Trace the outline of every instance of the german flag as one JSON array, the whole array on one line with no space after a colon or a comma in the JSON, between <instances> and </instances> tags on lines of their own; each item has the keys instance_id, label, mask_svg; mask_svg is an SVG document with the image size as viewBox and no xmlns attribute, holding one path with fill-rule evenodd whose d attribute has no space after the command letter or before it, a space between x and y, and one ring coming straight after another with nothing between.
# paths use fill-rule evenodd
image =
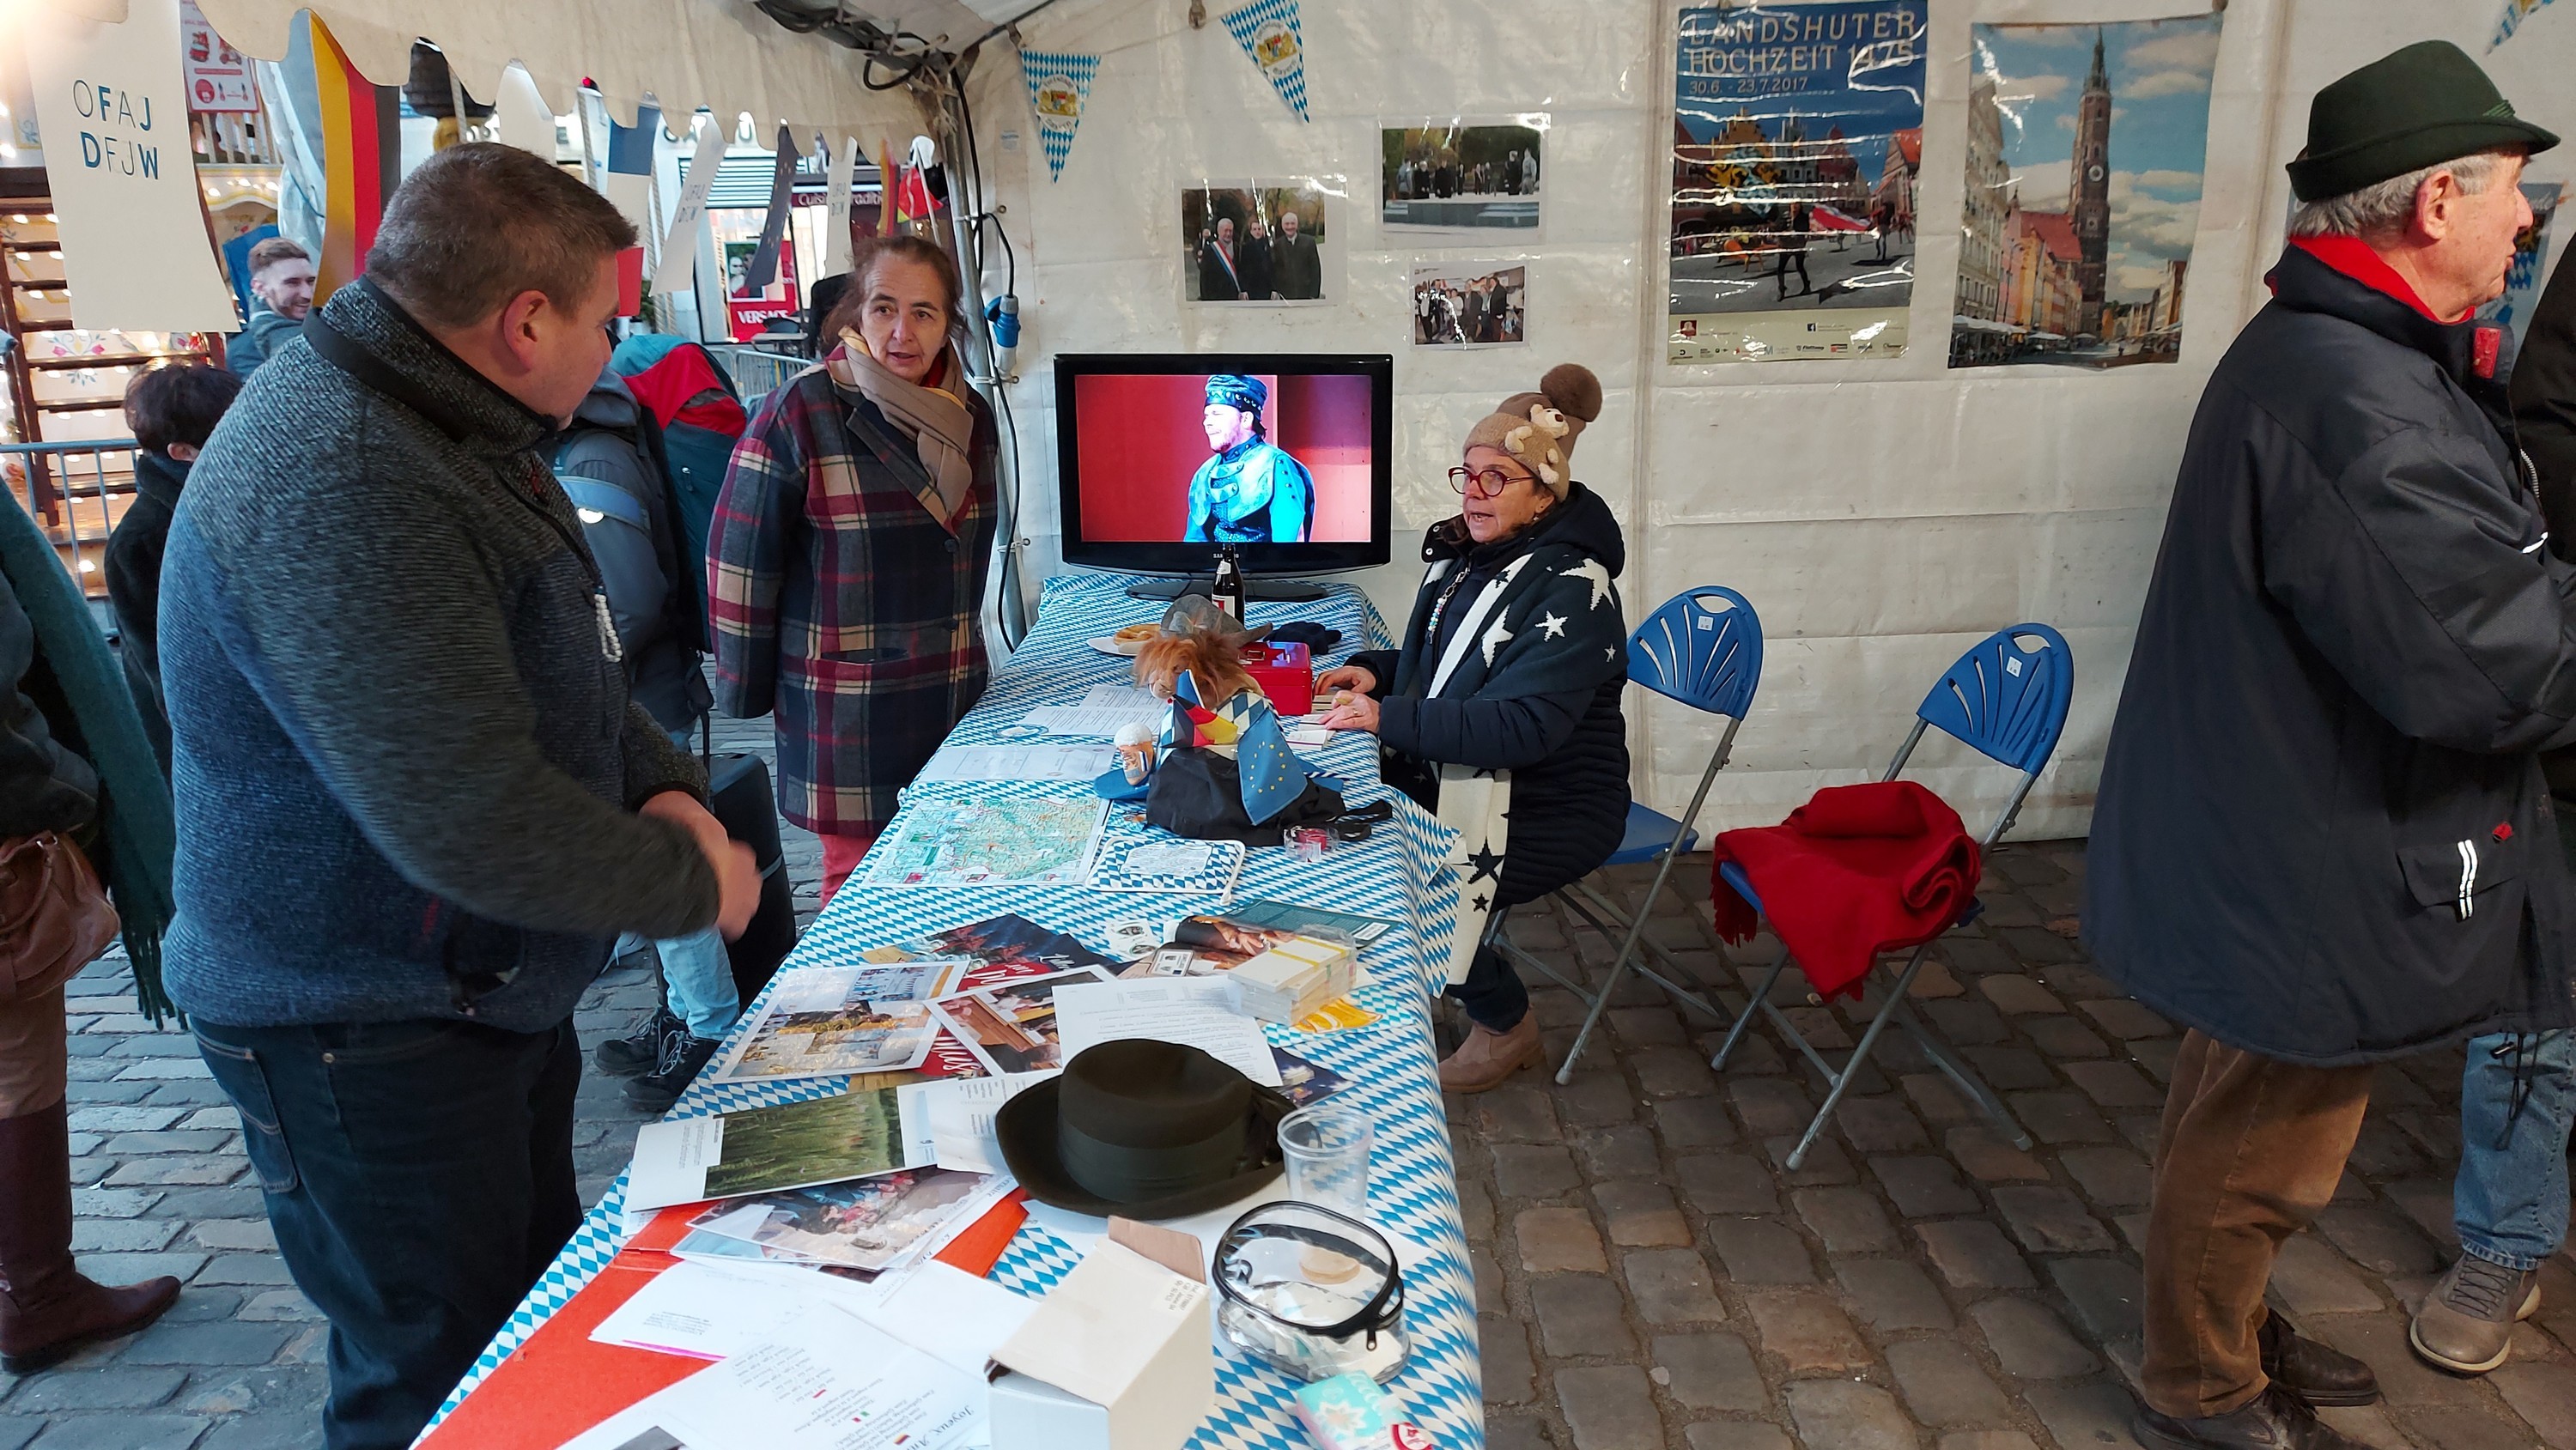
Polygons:
<instances>
[{"instance_id":1,"label":"german flag","mask_svg":"<svg viewBox=\"0 0 2576 1450\"><path fill-rule=\"evenodd\" d=\"M399 181L399 87L375 86L355 67L320 18L308 13L324 150L325 229L315 291L316 304L361 273L388 199Z\"/></svg>"}]
</instances>

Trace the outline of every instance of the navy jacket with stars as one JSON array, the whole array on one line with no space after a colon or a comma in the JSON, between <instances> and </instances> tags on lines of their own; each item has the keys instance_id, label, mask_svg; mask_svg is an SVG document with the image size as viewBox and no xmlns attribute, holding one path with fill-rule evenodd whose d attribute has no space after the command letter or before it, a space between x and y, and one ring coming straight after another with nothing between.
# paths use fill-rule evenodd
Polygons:
<instances>
[{"instance_id":1,"label":"navy jacket with stars","mask_svg":"<svg viewBox=\"0 0 2576 1450\"><path fill-rule=\"evenodd\" d=\"M1388 779L1431 808L1437 805L1436 763L1509 770L1512 778L1511 825L1501 896L1504 906L1535 899L1595 869L1617 847L1627 815L1629 763L1620 700L1625 681L1625 623L1614 581L1624 566L1624 546L1616 521L1598 495L1576 481L1565 502L1520 535L1481 546L1466 538L1462 519L1445 520L1427 532L1422 555L1429 566L1399 650L1361 652L1352 659L1376 675ZM1506 582L1438 691L1430 688L1457 633L1489 583Z\"/></svg>"}]
</instances>

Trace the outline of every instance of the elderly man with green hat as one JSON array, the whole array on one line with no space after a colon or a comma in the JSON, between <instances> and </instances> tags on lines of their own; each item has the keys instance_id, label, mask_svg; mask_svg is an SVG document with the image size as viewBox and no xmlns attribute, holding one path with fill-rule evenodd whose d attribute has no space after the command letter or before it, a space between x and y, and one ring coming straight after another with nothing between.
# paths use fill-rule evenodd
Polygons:
<instances>
[{"instance_id":1,"label":"elderly man with green hat","mask_svg":"<svg viewBox=\"0 0 2576 1450\"><path fill-rule=\"evenodd\" d=\"M2313 100L2306 148L2287 167L2299 203L2266 305L2219 361L2196 411L2104 764L2088 862L2087 941L2104 971L2184 1029L2160 1129L2144 1254L2141 1444L2158 1449L2341 1450L2355 1445L2314 1413L2379 1397L2370 1368L2302 1337L2263 1302L2277 1249L2330 1201L2360 1130L2376 1063L2473 1037L2571 1026L2567 945L2576 930L2576 887L2556 846L2539 751L2576 742L2576 569L2552 554L2504 394L2511 340L2472 314L2502 291L2516 233L2532 221L2517 185L2525 158L2558 138L2523 119L2456 46L2412 45L2334 82Z\"/></svg>"}]
</instances>

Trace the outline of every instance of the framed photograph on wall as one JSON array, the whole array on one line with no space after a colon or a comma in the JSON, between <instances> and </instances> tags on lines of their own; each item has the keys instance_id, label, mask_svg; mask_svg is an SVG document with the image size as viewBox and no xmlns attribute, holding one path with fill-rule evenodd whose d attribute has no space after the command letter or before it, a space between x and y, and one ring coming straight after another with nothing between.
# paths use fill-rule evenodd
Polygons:
<instances>
[{"instance_id":1,"label":"framed photograph on wall","mask_svg":"<svg viewBox=\"0 0 2576 1450\"><path fill-rule=\"evenodd\" d=\"M1379 219L1382 232L1397 245L1522 243L1539 239L1543 223L1543 143L1550 119L1543 111L1505 117L1380 123Z\"/></svg>"},{"instance_id":2,"label":"framed photograph on wall","mask_svg":"<svg viewBox=\"0 0 2576 1450\"><path fill-rule=\"evenodd\" d=\"M1412 337L1415 346L1472 349L1526 345L1528 262L1515 260L1417 262L1412 269Z\"/></svg>"},{"instance_id":3,"label":"framed photograph on wall","mask_svg":"<svg viewBox=\"0 0 2576 1450\"><path fill-rule=\"evenodd\" d=\"M1339 241L1333 230L1332 206L1345 192L1329 177L1229 183L1203 181L1181 190L1179 216L1184 300L1189 303L1280 306L1329 302L1340 281L1338 268L1328 264L1328 253Z\"/></svg>"}]
</instances>

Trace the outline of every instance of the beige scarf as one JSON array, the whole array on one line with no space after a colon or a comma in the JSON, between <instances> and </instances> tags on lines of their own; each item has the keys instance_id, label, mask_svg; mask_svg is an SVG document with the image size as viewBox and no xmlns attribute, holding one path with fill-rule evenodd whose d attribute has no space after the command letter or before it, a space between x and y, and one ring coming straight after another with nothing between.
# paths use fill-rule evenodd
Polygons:
<instances>
[{"instance_id":1,"label":"beige scarf","mask_svg":"<svg viewBox=\"0 0 2576 1450\"><path fill-rule=\"evenodd\" d=\"M920 460L931 478L930 490L916 490L923 508L952 533L968 500L974 473L971 451L974 428L973 416L960 395L947 389L909 382L876 361L859 332L844 328L839 335L843 345L828 356L825 367L837 386L862 394L902 431L914 438ZM944 350L938 376L952 370L953 351Z\"/></svg>"}]
</instances>

